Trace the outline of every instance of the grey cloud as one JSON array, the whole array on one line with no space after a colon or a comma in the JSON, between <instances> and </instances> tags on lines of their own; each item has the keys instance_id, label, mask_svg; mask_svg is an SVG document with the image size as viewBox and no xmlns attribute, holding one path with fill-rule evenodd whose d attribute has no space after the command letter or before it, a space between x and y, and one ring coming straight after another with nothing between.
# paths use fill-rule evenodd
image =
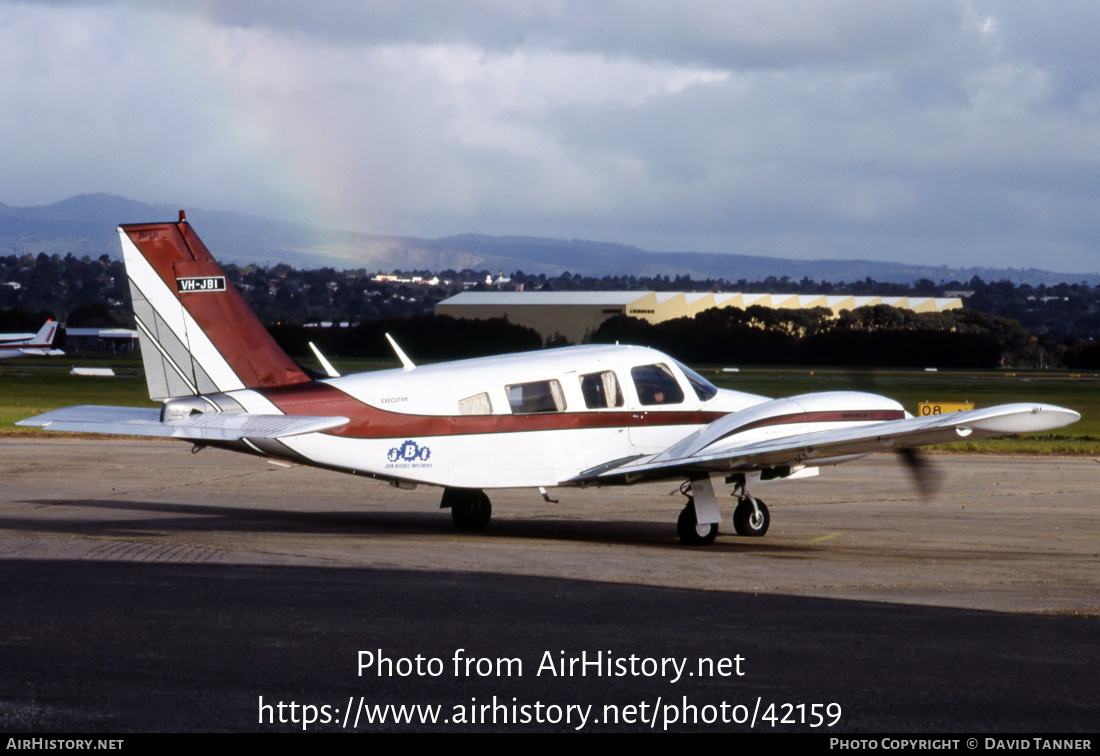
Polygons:
<instances>
[{"instance_id":1,"label":"grey cloud","mask_svg":"<svg viewBox=\"0 0 1100 756\"><path fill-rule=\"evenodd\" d=\"M750 0L743 2L670 2L666 0L552 0L530 3L499 0L336 0L305 5L295 0L167 0L152 7L206 20L218 26L268 30L314 38L320 43L373 44L379 43L466 44L497 51L533 46L723 67L783 67L888 61L950 45L963 16L960 4L954 0L924 0L813 2L802 0ZM137 0L50 0L53 5L146 11L151 5Z\"/></svg>"},{"instance_id":2,"label":"grey cloud","mask_svg":"<svg viewBox=\"0 0 1100 756\"><path fill-rule=\"evenodd\" d=\"M1095 3L1007 4L983 0L702 2L324 2L86 2L0 3L0 35L9 30L0 58L0 97L8 117L0 132L8 146L0 174L10 204L52 201L81 191L110 191L153 202L179 202L287 217L324 211L335 224L380 233L439 235L469 231L584 237L656 248L841 257L923 256L934 261L1034 264L1036 254L1059 254L1050 266L1094 270L1100 143Z\"/></svg>"}]
</instances>

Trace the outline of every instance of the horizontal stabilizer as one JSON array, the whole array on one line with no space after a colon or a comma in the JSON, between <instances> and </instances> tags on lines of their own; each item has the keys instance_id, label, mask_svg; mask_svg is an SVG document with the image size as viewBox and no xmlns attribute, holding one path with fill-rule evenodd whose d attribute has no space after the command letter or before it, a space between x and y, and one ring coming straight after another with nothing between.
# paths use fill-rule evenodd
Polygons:
<instances>
[{"instance_id":1,"label":"horizontal stabilizer","mask_svg":"<svg viewBox=\"0 0 1100 756\"><path fill-rule=\"evenodd\" d=\"M126 435L166 437L199 441L230 441L244 439L268 439L331 430L346 424L349 420L344 417L248 414L250 413L205 413L166 422L160 420L160 409L83 405L51 411L16 423L20 426L42 427L46 430Z\"/></svg>"},{"instance_id":2,"label":"horizontal stabilizer","mask_svg":"<svg viewBox=\"0 0 1100 756\"><path fill-rule=\"evenodd\" d=\"M19 351L26 356L61 356L65 354L64 350L30 347L20 348Z\"/></svg>"},{"instance_id":3,"label":"horizontal stabilizer","mask_svg":"<svg viewBox=\"0 0 1100 756\"><path fill-rule=\"evenodd\" d=\"M702 448L692 448L691 437L658 454L631 459L611 468L605 466L588 471L574 480L608 479L623 476L635 479L754 470L786 465L807 465L888 450L1013 434L1045 431L1067 425L1079 419L1079 412L1051 405L1019 403L961 412L863 424L858 426L750 441L738 440L736 436L722 438ZM691 448L690 454L674 453Z\"/></svg>"}]
</instances>

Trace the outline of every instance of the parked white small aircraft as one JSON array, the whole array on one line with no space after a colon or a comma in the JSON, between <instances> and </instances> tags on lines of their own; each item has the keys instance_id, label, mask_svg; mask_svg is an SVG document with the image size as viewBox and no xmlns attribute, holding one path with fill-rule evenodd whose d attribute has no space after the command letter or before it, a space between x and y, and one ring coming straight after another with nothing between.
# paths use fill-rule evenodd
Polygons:
<instances>
[{"instance_id":1,"label":"parked white small aircraft","mask_svg":"<svg viewBox=\"0 0 1100 756\"><path fill-rule=\"evenodd\" d=\"M64 351L51 348L59 324L51 320L48 320L36 334L24 333L14 333L0 334L0 359L30 356L48 356L63 355Z\"/></svg>"},{"instance_id":2,"label":"parked white small aircraft","mask_svg":"<svg viewBox=\"0 0 1100 756\"><path fill-rule=\"evenodd\" d=\"M714 483L732 484L738 501L732 520L738 535L761 536L769 529L769 509L748 491L756 482L818 473L817 469L882 450L1056 428L1080 419L1075 411L1043 404L1015 404L915 419L893 400L863 392L825 392L778 399L716 388L691 369L652 349L628 346L582 346L416 367L394 343L402 368L340 377L322 358L328 377L312 378L276 345L181 214L178 222L119 227L151 398L163 401L160 410L82 405L49 412L18 423L55 430L162 436L381 479L401 489L423 484L443 487L441 504L460 528L484 528L492 513L485 489L523 487L555 487L620 485L653 480L681 480L686 502L676 526L685 545L713 542L720 520Z\"/></svg>"}]
</instances>

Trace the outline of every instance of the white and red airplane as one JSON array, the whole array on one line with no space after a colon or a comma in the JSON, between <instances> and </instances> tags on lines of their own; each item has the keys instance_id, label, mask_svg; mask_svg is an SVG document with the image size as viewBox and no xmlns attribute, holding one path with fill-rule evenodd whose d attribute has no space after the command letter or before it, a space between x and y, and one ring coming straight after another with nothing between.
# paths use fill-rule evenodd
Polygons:
<instances>
[{"instance_id":1,"label":"white and red airplane","mask_svg":"<svg viewBox=\"0 0 1100 756\"><path fill-rule=\"evenodd\" d=\"M51 320L48 320L36 334L24 333L16 333L0 334L0 359L30 356L52 356L65 354L62 350L53 349L52 346L59 324Z\"/></svg>"},{"instance_id":2,"label":"white and red airplane","mask_svg":"<svg viewBox=\"0 0 1100 756\"><path fill-rule=\"evenodd\" d=\"M862 392L823 392L777 399L718 388L686 366L653 349L631 346L583 346L416 366L393 344L403 367L340 377L322 358L328 377L313 377L281 351L180 213L179 222L119 226L151 398L162 401L161 409L81 406L52 411L17 423L55 430L169 437L384 480L401 489L423 484L443 487L441 504L460 528L484 528L492 513L486 489L528 487L546 494L545 487L622 485L655 480L681 480L686 502L676 525L682 543L712 543L721 522L714 484L731 484L738 501L732 521L738 535L761 536L769 529L769 509L748 490L760 481L816 474L819 468L884 450L1058 428L1080 419L1075 411L1044 404L1013 404L929 417L911 417L896 401Z\"/></svg>"}]
</instances>

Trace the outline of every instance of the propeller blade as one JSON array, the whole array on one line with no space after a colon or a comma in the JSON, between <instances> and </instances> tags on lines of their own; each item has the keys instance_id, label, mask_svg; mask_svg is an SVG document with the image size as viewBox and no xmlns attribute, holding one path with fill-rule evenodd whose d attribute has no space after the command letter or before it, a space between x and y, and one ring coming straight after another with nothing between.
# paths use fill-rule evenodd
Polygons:
<instances>
[{"instance_id":1,"label":"propeller blade","mask_svg":"<svg viewBox=\"0 0 1100 756\"><path fill-rule=\"evenodd\" d=\"M942 482L942 474L926 457L919 453L917 449L907 447L898 450L898 453L904 462L912 478L922 497L930 498L937 492Z\"/></svg>"}]
</instances>

